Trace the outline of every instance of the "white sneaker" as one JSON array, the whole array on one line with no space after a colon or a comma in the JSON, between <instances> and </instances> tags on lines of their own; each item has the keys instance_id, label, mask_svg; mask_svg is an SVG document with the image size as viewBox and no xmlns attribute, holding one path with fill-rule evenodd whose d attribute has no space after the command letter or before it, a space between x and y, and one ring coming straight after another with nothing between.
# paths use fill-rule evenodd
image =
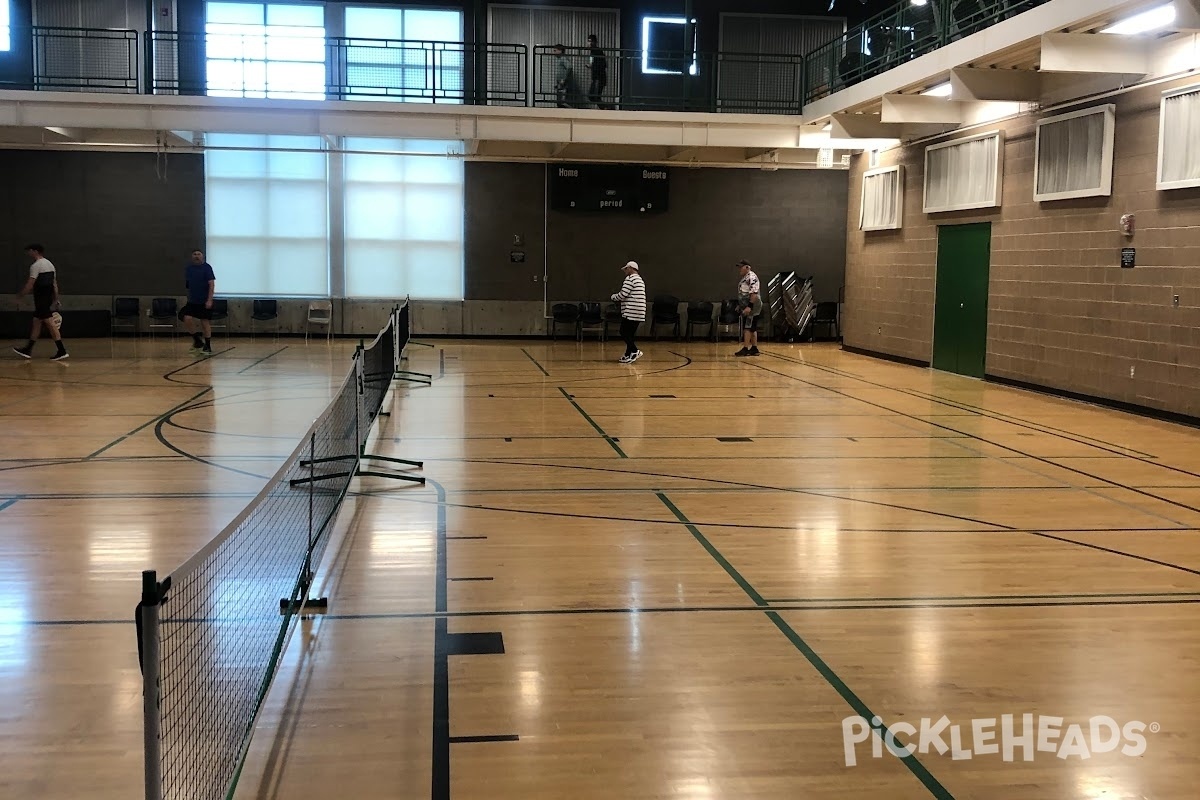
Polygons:
<instances>
[{"instance_id":1,"label":"white sneaker","mask_svg":"<svg viewBox=\"0 0 1200 800\"><path fill-rule=\"evenodd\" d=\"M639 350L634 353L630 359L629 363L631 363L643 356L643 352Z\"/></svg>"},{"instance_id":2,"label":"white sneaker","mask_svg":"<svg viewBox=\"0 0 1200 800\"><path fill-rule=\"evenodd\" d=\"M618 363L625 364L632 363L632 356L628 355L623 355L619 360L618 358Z\"/></svg>"}]
</instances>

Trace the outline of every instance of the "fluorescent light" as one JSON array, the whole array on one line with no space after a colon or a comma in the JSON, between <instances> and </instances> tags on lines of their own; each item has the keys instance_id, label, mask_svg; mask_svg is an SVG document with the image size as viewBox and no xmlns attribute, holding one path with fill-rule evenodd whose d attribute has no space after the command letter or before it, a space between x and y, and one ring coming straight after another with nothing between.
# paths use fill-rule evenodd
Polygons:
<instances>
[{"instance_id":1,"label":"fluorescent light","mask_svg":"<svg viewBox=\"0 0 1200 800\"><path fill-rule=\"evenodd\" d=\"M952 93L952 84L947 82L930 88L921 94L925 96L940 97L949 97Z\"/></svg>"},{"instance_id":2,"label":"fluorescent light","mask_svg":"<svg viewBox=\"0 0 1200 800\"><path fill-rule=\"evenodd\" d=\"M1175 21L1176 15L1176 10L1173 2L1136 15L1100 31L1100 33L1127 35L1136 35L1167 27Z\"/></svg>"},{"instance_id":3,"label":"fluorescent light","mask_svg":"<svg viewBox=\"0 0 1200 800\"><path fill-rule=\"evenodd\" d=\"M928 0L911 0L911 5L919 7L927 5Z\"/></svg>"}]
</instances>

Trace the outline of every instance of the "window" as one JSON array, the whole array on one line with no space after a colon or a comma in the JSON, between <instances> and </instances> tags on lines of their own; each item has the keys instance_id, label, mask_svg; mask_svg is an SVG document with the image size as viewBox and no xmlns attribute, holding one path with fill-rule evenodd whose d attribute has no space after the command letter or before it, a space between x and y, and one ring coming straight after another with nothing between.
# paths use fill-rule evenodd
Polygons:
<instances>
[{"instance_id":1,"label":"window","mask_svg":"<svg viewBox=\"0 0 1200 800\"><path fill-rule=\"evenodd\" d=\"M345 208L345 284L347 297L396 298L412 295L421 298L461 300L464 294L464 169L462 159L445 155L453 148L461 150L462 142L346 138L344 161Z\"/></svg>"},{"instance_id":2,"label":"window","mask_svg":"<svg viewBox=\"0 0 1200 800\"><path fill-rule=\"evenodd\" d=\"M687 27L685 17L644 17L642 29L642 72L646 74L684 74L685 68L689 74L694 76L698 74L696 20L691 20L693 37L690 47L685 41ZM686 63L686 54L690 49L691 61L690 67Z\"/></svg>"},{"instance_id":3,"label":"window","mask_svg":"<svg viewBox=\"0 0 1200 800\"><path fill-rule=\"evenodd\" d=\"M1044 119L1038 122L1035 155L1035 202L1111 195L1113 170L1113 156L1115 125L1115 106L1109 105Z\"/></svg>"},{"instance_id":4,"label":"window","mask_svg":"<svg viewBox=\"0 0 1200 800\"><path fill-rule=\"evenodd\" d=\"M0 0L0 52L9 51L11 47L10 30L10 4L9 0Z\"/></svg>"},{"instance_id":5,"label":"window","mask_svg":"<svg viewBox=\"0 0 1200 800\"><path fill-rule=\"evenodd\" d=\"M410 102L463 102L464 78L463 15L461 10L369 7L350 7L345 10L345 29L346 93L357 99L402 100Z\"/></svg>"},{"instance_id":6,"label":"window","mask_svg":"<svg viewBox=\"0 0 1200 800\"><path fill-rule=\"evenodd\" d=\"M872 170L865 173L863 179L860 219L860 229L864 231L877 231L901 229L903 220L904 174L902 165Z\"/></svg>"},{"instance_id":7,"label":"window","mask_svg":"<svg viewBox=\"0 0 1200 800\"><path fill-rule=\"evenodd\" d=\"M210 96L307 99L325 99L326 87L324 8L319 5L269 3L209 2L206 7L207 91Z\"/></svg>"},{"instance_id":8,"label":"window","mask_svg":"<svg viewBox=\"0 0 1200 800\"><path fill-rule=\"evenodd\" d=\"M319 137L281 136L236 134L209 134L205 162L207 250L210 261L217 267L221 295L327 296L329 292L327 157Z\"/></svg>"},{"instance_id":9,"label":"window","mask_svg":"<svg viewBox=\"0 0 1200 800\"><path fill-rule=\"evenodd\" d=\"M1158 178L1157 189L1166 190L1200 186L1200 85L1194 85L1183 89L1164 93L1161 104Z\"/></svg>"},{"instance_id":10,"label":"window","mask_svg":"<svg viewBox=\"0 0 1200 800\"><path fill-rule=\"evenodd\" d=\"M929 146L926 150L924 198L924 212L931 213L998 207L1001 203L1002 190L1001 171L1001 153L1003 145L1003 134L998 131Z\"/></svg>"}]
</instances>

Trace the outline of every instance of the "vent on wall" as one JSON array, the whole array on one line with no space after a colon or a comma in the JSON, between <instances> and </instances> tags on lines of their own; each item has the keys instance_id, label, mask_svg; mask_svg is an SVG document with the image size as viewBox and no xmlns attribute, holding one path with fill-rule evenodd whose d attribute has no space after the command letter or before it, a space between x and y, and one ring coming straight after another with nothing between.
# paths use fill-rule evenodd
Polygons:
<instances>
[{"instance_id":1,"label":"vent on wall","mask_svg":"<svg viewBox=\"0 0 1200 800\"><path fill-rule=\"evenodd\" d=\"M1115 122L1115 105L1105 105L1040 120L1037 125L1034 175L1036 202L1111 195L1112 189Z\"/></svg>"},{"instance_id":2,"label":"vent on wall","mask_svg":"<svg viewBox=\"0 0 1200 800\"><path fill-rule=\"evenodd\" d=\"M995 131L927 147L925 162L924 213L934 213L1000 207L1002 198L1001 157L1004 139L1001 131Z\"/></svg>"},{"instance_id":3,"label":"vent on wall","mask_svg":"<svg viewBox=\"0 0 1200 800\"><path fill-rule=\"evenodd\" d=\"M903 199L904 173L901 165L867 171L863 176L862 197L860 217L860 230L867 231L895 230L902 228L903 216Z\"/></svg>"},{"instance_id":4,"label":"vent on wall","mask_svg":"<svg viewBox=\"0 0 1200 800\"><path fill-rule=\"evenodd\" d=\"M1161 103L1158 177L1157 188L1163 190L1196 187L1200 186L1200 84L1164 93Z\"/></svg>"}]
</instances>

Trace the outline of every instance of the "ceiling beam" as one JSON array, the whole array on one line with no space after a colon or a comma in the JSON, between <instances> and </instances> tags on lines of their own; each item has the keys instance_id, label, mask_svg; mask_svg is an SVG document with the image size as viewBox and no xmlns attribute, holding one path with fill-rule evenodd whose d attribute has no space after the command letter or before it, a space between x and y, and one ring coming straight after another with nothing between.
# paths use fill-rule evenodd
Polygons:
<instances>
[{"instance_id":1,"label":"ceiling beam","mask_svg":"<svg viewBox=\"0 0 1200 800\"><path fill-rule=\"evenodd\" d=\"M902 139L904 132L904 126L899 124L884 124L880 118L873 115L863 115L839 113L831 116L832 124L830 139Z\"/></svg>"},{"instance_id":2,"label":"ceiling beam","mask_svg":"<svg viewBox=\"0 0 1200 800\"><path fill-rule=\"evenodd\" d=\"M1172 28L1179 31L1195 31L1200 30L1200 0L1175 0L1176 16Z\"/></svg>"},{"instance_id":3,"label":"ceiling beam","mask_svg":"<svg viewBox=\"0 0 1200 800\"><path fill-rule=\"evenodd\" d=\"M1046 73L1092 73L1146 75L1152 71L1151 50L1152 40L1141 37L1097 34L1046 33L1041 38L1041 72Z\"/></svg>"},{"instance_id":4,"label":"ceiling beam","mask_svg":"<svg viewBox=\"0 0 1200 800\"><path fill-rule=\"evenodd\" d=\"M966 100L1000 102L1035 102L1040 99L1042 90L1041 76L1037 72L1022 70L955 68L951 72L952 97L958 100Z\"/></svg>"},{"instance_id":5,"label":"ceiling beam","mask_svg":"<svg viewBox=\"0 0 1200 800\"><path fill-rule=\"evenodd\" d=\"M882 97L882 113L880 121L884 124L962 124L964 120L962 103L938 97L918 95L889 94Z\"/></svg>"}]
</instances>

